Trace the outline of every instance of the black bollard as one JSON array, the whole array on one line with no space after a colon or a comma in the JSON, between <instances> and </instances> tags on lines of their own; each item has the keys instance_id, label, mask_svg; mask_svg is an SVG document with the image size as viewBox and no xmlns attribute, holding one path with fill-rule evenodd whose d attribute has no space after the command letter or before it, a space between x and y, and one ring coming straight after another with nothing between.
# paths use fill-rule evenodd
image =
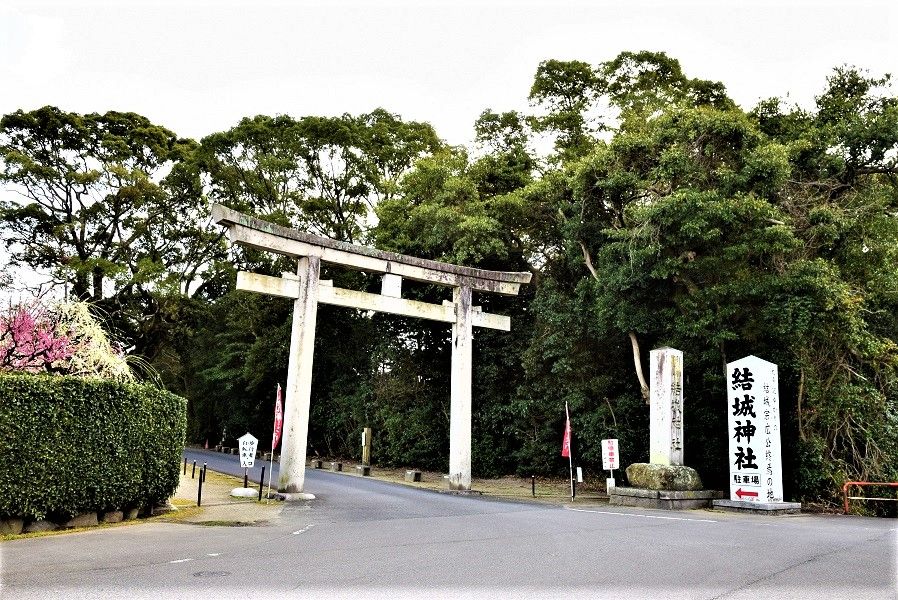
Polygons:
<instances>
[{"instance_id":1,"label":"black bollard","mask_svg":"<svg viewBox=\"0 0 898 600\"><path fill-rule=\"evenodd\" d=\"M203 481L205 481L206 475L207 465L208 464L204 462L203 465L201 472L201 477Z\"/></svg>"},{"instance_id":2,"label":"black bollard","mask_svg":"<svg viewBox=\"0 0 898 600\"><path fill-rule=\"evenodd\" d=\"M248 487L248 473L246 469L245 468L244 479L244 483L243 487L246 488Z\"/></svg>"},{"instance_id":3,"label":"black bollard","mask_svg":"<svg viewBox=\"0 0 898 600\"><path fill-rule=\"evenodd\" d=\"M265 466L263 465L261 470L261 474L259 486L259 493L258 500L261 501L263 492L263 486L265 471Z\"/></svg>"},{"instance_id":4,"label":"black bollard","mask_svg":"<svg viewBox=\"0 0 898 600\"><path fill-rule=\"evenodd\" d=\"M194 459L192 469L192 473L191 478L193 479L195 478L196 466L196 462Z\"/></svg>"},{"instance_id":5,"label":"black bollard","mask_svg":"<svg viewBox=\"0 0 898 600\"><path fill-rule=\"evenodd\" d=\"M535 497L535 475L532 475L531 478L531 484L532 492L532 496Z\"/></svg>"},{"instance_id":6,"label":"black bollard","mask_svg":"<svg viewBox=\"0 0 898 600\"><path fill-rule=\"evenodd\" d=\"M185 456L184 460L183 473L183 475L187 476L186 475L186 469L188 460Z\"/></svg>"},{"instance_id":7,"label":"black bollard","mask_svg":"<svg viewBox=\"0 0 898 600\"><path fill-rule=\"evenodd\" d=\"M203 480L202 475L202 471L198 482L198 486L197 507L201 506L202 490Z\"/></svg>"}]
</instances>

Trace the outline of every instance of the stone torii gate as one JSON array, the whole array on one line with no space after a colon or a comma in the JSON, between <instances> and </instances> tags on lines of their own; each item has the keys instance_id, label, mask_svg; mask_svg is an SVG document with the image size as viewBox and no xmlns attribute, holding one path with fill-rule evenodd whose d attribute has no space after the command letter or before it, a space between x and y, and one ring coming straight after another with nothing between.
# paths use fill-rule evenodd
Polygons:
<instances>
[{"instance_id":1,"label":"stone torii gate","mask_svg":"<svg viewBox=\"0 0 898 600\"><path fill-rule=\"evenodd\" d=\"M287 494L302 494L304 483L317 305L321 303L441 321L452 324L449 485L452 490L469 490L471 485L472 327L481 327L510 331L510 317L486 313L472 305L472 291L517 295L520 285L530 283L531 273L481 270L413 257L346 243L284 227L249 216L217 204L212 209L213 222L228 228L229 240L233 243L297 258L297 274L286 273L280 278L238 271L237 289L295 299L286 389L285 417L278 490ZM333 287L332 282L319 279L321 262L366 272L383 273L381 294L375 294ZM439 305L401 298L402 278L451 287L454 300Z\"/></svg>"}]
</instances>

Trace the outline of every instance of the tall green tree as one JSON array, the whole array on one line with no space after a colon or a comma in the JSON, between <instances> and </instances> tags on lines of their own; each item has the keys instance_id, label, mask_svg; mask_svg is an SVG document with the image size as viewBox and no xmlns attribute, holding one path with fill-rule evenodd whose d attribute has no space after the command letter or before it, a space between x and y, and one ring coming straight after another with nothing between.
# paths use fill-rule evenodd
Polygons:
<instances>
[{"instance_id":1,"label":"tall green tree","mask_svg":"<svg viewBox=\"0 0 898 600\"><path fill-rule=\"evenodd\" d=\"M5 200L0 207L0 227L14 260L36 268L44 268L70 284L75 296L94 301L148 286L168 286L185 293L195 281L204 263L215 250L218 236L204 227L205 206L196 188L179 173L177 165L196 145L134 113L77 114L46 107L30 112L18 111L0 118L0 150L3 170L0 179L8 189L20 194L21 200Z\"/></svg>"},{"instance_id":2,"label":"tall green tree","mask_svg":"<svg viewBox=\"0 0 898 600\"><path fill-rule=\"evenodd\" d=\"M210 197L237 209L250 212L321 235L348 242L362 242L369 226L368 219L378 201L391 198L395 193L398 180L415 160L436 150L441 144L430 124L406 122L382 109L356 116L294 118L287 116L246 118L230 130L203 138L198 155L200 168L206 175Z\"/></svg>"}]
</instances>

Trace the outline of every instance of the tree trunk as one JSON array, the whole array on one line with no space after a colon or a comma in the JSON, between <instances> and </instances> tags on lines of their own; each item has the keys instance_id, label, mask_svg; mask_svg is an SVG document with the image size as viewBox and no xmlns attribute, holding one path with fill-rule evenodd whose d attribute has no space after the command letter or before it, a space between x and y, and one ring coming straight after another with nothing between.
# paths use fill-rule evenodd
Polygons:
<instances>
[{"instance_id":1,"label":"tree trunk","mask_svg":"<svg viewBox=\"0 0 898 600\"><path fill-rule=\"evenodd\" d=\"M649 404L650 398L650 390L644 376L641 361L641 354L638 341L635 332L631 331L629 335L633 351L634 366L641 390L642 395L646 403ZM581 241L579 241L584 260L586 266L593 278L598 282L599 276L591 260L591 256L585 244Z\"/></svg>"},{"instance_id":2,"label":"tree trunk","mask_svg":"<svg viewBox=\"0 0 898 600\"><path fill-rule=\"evenodd\" d=\"M93 301L97 301L103 299L103 284L104 276L102 270L95 268L92 272Z\"/></svg>"},{"instance_id":3,"label":"tree trunk","mask_svg":"<svg viewBox=\"0 0 898 600\"><path fill-rule=\"evenodd\" d=\"M645 379L643 372L641 361L641 354L638 341L635 332L630 331L629 334L633 351L634 365L641 389L642 395L646 403L649 404L650 398L650 389Z\"/></svg>"},{"instance_id":4,"label":"tree trunk","mask_svg":"<svg viewBox=\"0 0 898 600\"><path fill-rule=\"evenodd\" d=\"M74 280L72 294L77 300L85 300L89 299L90 295L87 275L82 272L76 272Z\"/></svg>"}]
</instances>

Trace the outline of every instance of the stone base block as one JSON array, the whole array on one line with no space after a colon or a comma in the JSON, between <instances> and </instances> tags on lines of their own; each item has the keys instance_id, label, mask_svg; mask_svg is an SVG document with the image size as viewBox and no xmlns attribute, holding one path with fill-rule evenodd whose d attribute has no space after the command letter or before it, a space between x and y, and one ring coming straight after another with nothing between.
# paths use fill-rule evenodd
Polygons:
<instances>
[{"instance_id":1,"label":"stone base block","mask_svg":"<svg viewBox=\"0 0 898 600\"><path fill-rule=\"evenodd\" d=\"M151 513L152 516L157 516L173 512L177 512L179 509L169 502L155 506L152 508Z\"/></svg>"},{"instance_id":2,"label":"stone base block","mask_svg":"<svg viewBox=\"0 0 898 600\"><path fill-rule=\"evenodd\" d=\"M139 508L132 508L122 512L124 512L124 520L133 520L137 518L139 514Z\"/></svg>"},{"instance_id":3,"label":"stone base block","mask_svg":"<svg viewBox=\"0 0 898 600\"><path fill-rule=\"evenodd\" d=\"M110 511L104 512L101 516L100 521L106 523L117 523L122 521L124 516L122 511Z\"/></svg>"},{"instance_id":4,"label":"stone base block","mask_svg":"<svg viewBox=\"0 0 898 600\"><path fill-rule=\"evenodd\" d=\"M258 495L258 490L254 488L241 488L233 488L230 493L230 496L234 497L249 498L256 498Z\"/></svg>"},{"instance_id":5,"label":"stone base block","mask_svg":"<svg viewBox=\"0 0 898 600\"><path fill-rule=\"evenodd\" d=\"M0 520L0 535L18 535L22 533L24 526L24 520L19 518L9 518Z\"/></svg>"},{"instance_id":6,"label":"stone base block","mask_svg":"<svg viewBox=\"0 0 898 600\"><path fill-rule=\"evenodd\" d=\"M321 469L322 467L322 461L320 460L315 459L310 462L310 465L312 469Z\"/></svg>"},{"instance_id":7,"label":"stone base block","mask_svg":"<svg viewBox=\"0 0 898 600\"><path fill-rule=\"evenodd\" d=\"M24 532L27 533L53 531L59 528L58 524L45 520L39 520L30 523L24 527Z\"/></svg>"},{"instance_id":8,"label":"stone base block","mask_svg":"<svg viewBox=\"0 0 898 600\"><path fill-rule=\"evenodd\" d=\"M421 471L415 470L407 470L404 477L405 481L412 482L422 482L422 476Z\"/></svg>"},{"instance_id":9,"label":"stone base block","mask_svg":"<svg viewBox=\"0 0 898 600\"><path fill-rule=\"evenodd\" d=\"M331 462L330 465L330 470L333 471L338 472L342 472L342 463L340 462Z\"/></svg>"},{"instance_id":10,"label":"stone base block","mask_svg":"<svg viewBox=\"0 0 898 600\"><path fill-rule=\"evenodd\" d=\"M743 512L755 514L773 515L792 514L799 514L801 511L801 503L795 502L758 502L736 501L725 499L718 499L713 501L713 508L734 512Z\"/></svg>"},{"instance_id":11,"label":"stone base block","mask_svg":"<svg viewBox=\"0 0 898 600\"><path fill-rule=\"evenodd\" d=\"M297 493L279 493L275 496L276 499L288 502L298 501L313 500L316 498L314 494L308 493L299 492Z\"/></svg>"},{"instance_id":12,"label":"stone base block","mask_svg":"<svg viewBox=\"0 0 898 600\"><path fill-rule=\"evenodd\" d=\"M74 517L62 525L63 528L69 528L93 526L98 525L97 513L86 513Z\"/></svg>"},{"instance_id":13,"label":"stone base block","mask_svg":"<svg viewBox=\"0 0 898 600\"><path fill-rule=\"evenodd\" d=\"M358 474L364 476L371 476L371 467L368 465L357 465L355 468Z\"/></svg>"},{"instance_id":14,"label":"stone base block","mask_svg":"<svg viewBox=\"0 0 898 600\"><path fill-rule=\"evenodd\" d=\"M655 490L627 487L614 487L609 490L609 505L630 506L675 510L703 508L710 507L713 499L725 497L723 492L714 490L691 490L687 491L669 490Z\"/></svg>"}]
</instances>

